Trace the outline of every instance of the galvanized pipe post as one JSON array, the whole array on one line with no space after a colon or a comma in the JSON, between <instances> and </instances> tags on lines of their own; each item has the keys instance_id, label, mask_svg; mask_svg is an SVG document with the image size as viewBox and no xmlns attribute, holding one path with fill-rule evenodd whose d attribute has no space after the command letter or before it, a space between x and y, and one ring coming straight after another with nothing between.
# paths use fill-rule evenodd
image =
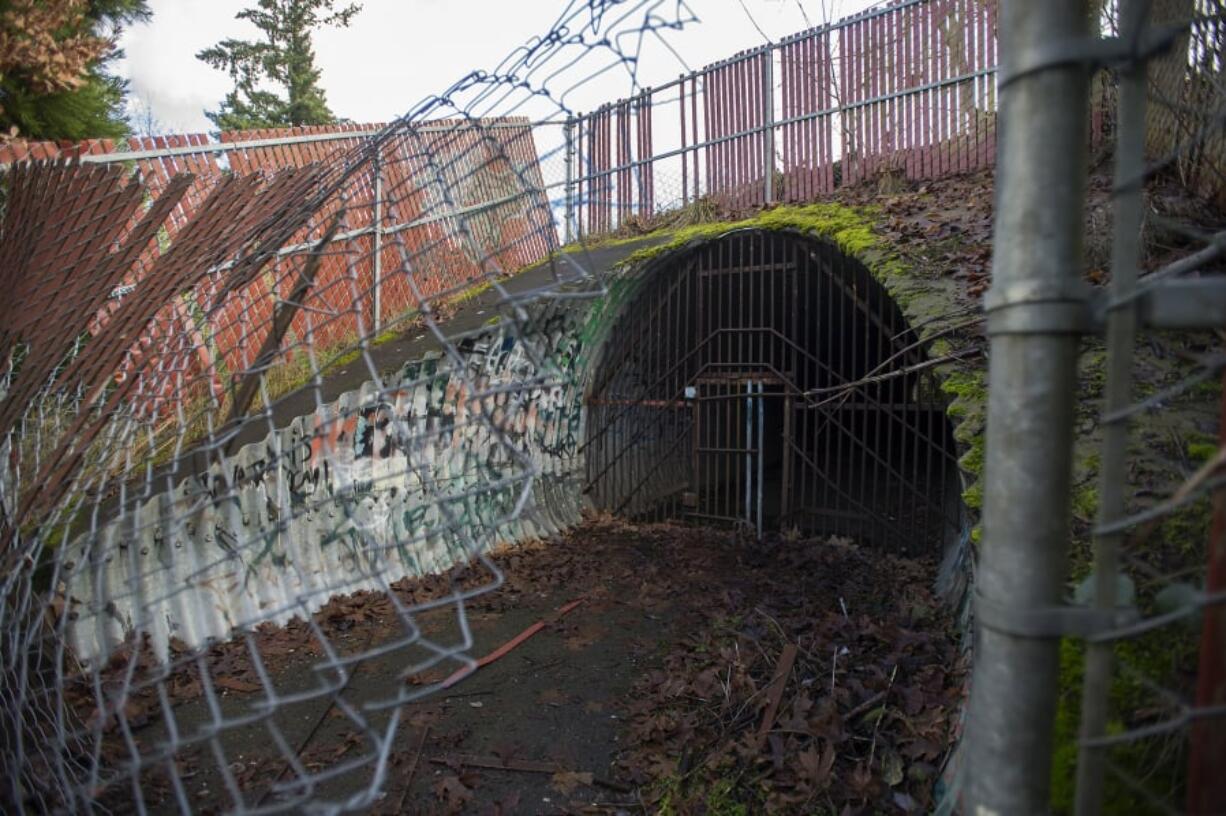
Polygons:
<instances>
[{"instance_id":1,"label":"galvanized pipe post","mask_svg":"<svg viewBox=\"0 0 1226 816\"><path fill-rule=\"evenodd\" d=\"M1066 578L1077 352L1086 296L1080 274L1086 167L1088 69L1078 62L1052 57L1051 43L1062 43L1066 50L1086 36L1088 13L1086 0L1003 0L1001 7L1000 144L992 288L985 305L989 316L990 356L982 542L977 570L976 641L967 738L967 813L1027 816L1047 812L1059 664L1059 634L1045 629L1045 623L1057 618Z\"/></svg>"},{"instance_id":2,"label":"galvanized pipe post","mask_svg":"<svg viewBox=\"0 0 1226 816\"><path fill-rule=\"evenodd\" d=\"M775 48L769 45L764 53L763 82L763 131L764 203L769 204L774 203L774 175L775 141L774 124L775 120L774 99L773 64Z\"/></svg>"},{"instance_id":3,"label":"galvanized pipe post","mask_svg":"<svg viewBox=\"0 0 1226 816\"><path fill-rule=\"evenodd\" d=\"M1103 413L1104 421L1100 475L1098 524L1109 524L1124 516L1128 465L1129 421L1123 412L1131 400L1133 352L1137 329L1137 310L1134 298L1140 255L1140 236L1143 220L1143 190L1147 80L1145 60L1137 58L1120 69L1115 178L1115 204L1110 292L1112 305L1107 317L1107 350ZM1080 746L1076 777L1075 806L1076 816L1092 816L1102 811L1106 755L1103 747L1087 747L1083 741L1106 735L1114 654L1111 641L1087 643L1081 709ZM1124 539L1123 532L1095 535L1093 584L1096 609L1112 612L1118 604L1119 549ZM1139 46L1147 3L1143 0L1121 0L1121 39Z\"/></svg>"},{"instance_id":4,"label":"galvanized pipe post","mask_svg":"<svg viewBox=\"0 0 1226 816\"><path fill-rule=\"evenodd\" d=\"M575 214L575 147L574 130L577 122L573 116L568 118L564 126L564 138L565 186L564 243L569 244L575 240L576 231L574 222Z\"/></svg>"},{"instance_id":5,"label":"galvanized pipe post","mask_svg":"<svg viewBox=\"0 0 1226 816\"><path fill-rule=\"evenodd\" d=\"M381 291L382 261L383 219L382 213L383 193L381 151L381 146L376 140L372 160L374 180L374 195L372 208L373 248L373 330L376 335L380 332L382 319Z\"/></svg>"}]
</instances>

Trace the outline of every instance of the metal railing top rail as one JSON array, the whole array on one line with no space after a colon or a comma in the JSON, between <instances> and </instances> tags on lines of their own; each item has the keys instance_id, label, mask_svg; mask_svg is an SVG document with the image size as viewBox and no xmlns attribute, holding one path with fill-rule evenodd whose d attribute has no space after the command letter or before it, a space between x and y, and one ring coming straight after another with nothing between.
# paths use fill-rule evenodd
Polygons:
<instances>
[{"instance_id":1,"label":"metal railing top rail","mask_svg":"<svg viewBox=\"0 0 1226 816\"><path fill-rule=\"evenodd\" d=\"M106 164L130 161L147 160L205 153L226 153L250 149L345 140L374 138L385 132L388 126L378 128L244 140L232 142L209 142L200 144L148 149L74 155L70 157L84 163ZM428 124L412 128L416 133L445 133L468 128L491 129L508 129L566 125L566 119L517 122L464 123L442 126ZM0 159L0 167L28 160L29 156L14 160Z\"/></svg>"},{"instance_id":2,"label":"metal railing top rail","mask_svg":"<svg viewBox=\"0 0 1226 816\"><path fill-rule=\"evenodd\" d=\"M644 86L639 94L600 106L592 112L599 112L651 92L663 91L704 76L711 72L778 49L818 34L834 31L927 2L929 0L900 0L894 4L877 6L832 22L810 28L752 48L693 70L658 85ZM584 114L577 114L575 118L581 118Z\"/></svg>"}]
</instances>

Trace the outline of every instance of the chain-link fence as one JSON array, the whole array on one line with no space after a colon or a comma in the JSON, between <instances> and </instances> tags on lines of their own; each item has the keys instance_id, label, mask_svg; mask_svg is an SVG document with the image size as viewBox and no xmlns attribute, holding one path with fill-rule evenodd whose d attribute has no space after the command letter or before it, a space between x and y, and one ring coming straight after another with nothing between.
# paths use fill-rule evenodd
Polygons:
<instances>
[{"instance_id":1,"label":"chain-link fence","mask_svg":"<svg viewBox=\"0 0 1226 816\"><path fill-rule=\"evenodd\" d=\"M2 243L0 543L4 570L0 696L5 811L332 811L369 808L385 785L403 705L474 669L465 601L502 581L487 553L497 543L555 531L568 515L537 500L572 451L557 443L579 399L565 347L547 320L558 284L587 280L585 298L600 289L579 257L556 263L565 154L559 128L531 120L565 121L571 112L549 102L604 69L637 56L611 44L692 22L684 4L575 2L561 7L554 27L486 74L473 74L386 127L226 134L219 144L198 136L86 145L85 156L31 163L9 155ZM360 666L393 660L396 679L376 695L347 693ZM333 718L351 735L344 751L321 756L310 738ZM475 326L448 326L456 305L475 296L489 301L487 318ZM257 767L243 759L257 744L273 754ZM535 264L538 271L507 285L505 274ZM54 159L60 149L34 145L32 158Z\"/></svg>"},{"instance_id":2,"label":"chain-link fence","mask_svg":"<svg viewBox=\"0 0 1226 816\"><path fill-rule=\"evenodd\" d=\"M1226 812L1220 719L1226 709L1221 417L1204 406L1221 398L1223 300L1223 169L1222 6L1215 0L1064 4L974 0L897 0L699 70L586 114L543 102L634 56L614 46L692 22L684 3L569 3L552 30L487 74L475 74L386 127L181 137L86 147L80 161L13 165L7 174L0 258L0 453L0 566L4 567L0 704L7 808L30 811L333 811L369 808L386 787L407 705L475 670L466 602L502 582L491 548L559 530L578 519L586 384L576 374L593 352L567 304L609 294L586 253L559 253L562 244L615 230L630 234L875 183L878 190L994 166L1001 119L994 288L988 302L992 365L983 544L978 554L976 671L965 773L967 806L1002 812ZM355 676L391 664L391 682L354 692ZM322 748L314 736L336 720L347 736ZM471 299L483 304L467 322L447 319ZM626 345L655 342L652 326ZM881 402L908 411L906 393ZM831 484L813 480L818 505Z\"/></svg>"},{"instance_id":3,"label":"chain-link fence","mask_svg":"<svg viewBox=\"0 0 1226 816\"><path fill-rule=\"evenodd\" d=\"M978 572L977 637L969 745L970 807L1003 813L1218 813L1226 811L1221 718L1226 712L1222 611L1221 418L1216 409L1226 317L1221 260L1221 232L1222 142L1226 97L1222 83L1223 7L1217 2L1138 2L1085 6L1002 2L1001 93L1002 146L993 289L987 300L992 347L984 540ZM1084 150L1086 110L1111 123L1110 163L1096 167ZM1102 68L1087 109L1090 68ZM1084 244L1091 290L1080 282Z\"/></svg>"}]
</instances>

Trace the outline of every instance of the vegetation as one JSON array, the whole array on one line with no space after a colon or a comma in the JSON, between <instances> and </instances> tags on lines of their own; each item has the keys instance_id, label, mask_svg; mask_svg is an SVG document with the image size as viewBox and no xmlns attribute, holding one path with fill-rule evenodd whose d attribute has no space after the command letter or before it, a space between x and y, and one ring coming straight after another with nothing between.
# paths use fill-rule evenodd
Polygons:
<instances>
[{"instance_id":1,"label":"vegetation","mask_svg":"<svg viewBox=\"0 0 1226 816\"><path fill-rule=\"evenodd\" d=\"M251 22L260 30L262 39L253 41L228 39L198 53L197 58L218 69L228 71L236 86L223 100L218 110L206 114L219 129L226 130L331 124L338 121L326 102L312 44L312 32L325 27L347 27L362 7L355 2L336 10L336 0L258 0L256 7L244 9L235 17Z\"/></svg>"},{"instance_id":2,"label":"vegetation","mask_svg":"<svg viewBox=\"0 0 1226 816\"><path fill-rule=\"evenodd\" d=\"M123 27L151 16L145 0L0 0L0 131L8 138L81 140L91 138L118 138L129 132L124 116L126 82L108 73L109 64L123 53L115 45Z\"/></svg>"}]
</instances>

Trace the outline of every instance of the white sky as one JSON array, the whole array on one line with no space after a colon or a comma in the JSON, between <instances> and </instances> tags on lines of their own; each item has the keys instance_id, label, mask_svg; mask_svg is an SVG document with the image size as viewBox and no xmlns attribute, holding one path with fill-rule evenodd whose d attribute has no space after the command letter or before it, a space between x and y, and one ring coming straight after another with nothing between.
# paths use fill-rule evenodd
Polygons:
<instances>
[{"instance_id":1,"label":"white sky","mask_svg":"<svg viewBox=\"0 0 1226 816\"><path fill-rule=\"evenodd\" d=\"M315 38L317 59L329 104L336 115L361 123L395 119L424 97L442 92L472 69L493 69L509 51L548 30L565 5L565 0L364 0L364 9L347 29L320 31ZM256 28L233 17L253 0L152 0L153 20L126 31L120 43L127 54L117 70L131 81L132 97L149 107L163 129L169 132L203 132L213 129L203 111L214 108L231 87L229 76L198 61L194 54L226 37L254 38ZM685 0L701 21L680 31L664 32L670 46L687 61L684 66L658 40L643 46L639 81L650 86L674 78L683 71L722 59L764 42L751 17L772 40L805 29L808 21L815 25L873 5L870 0ZM584 111L628 93L627 74L610 72L585 85L567 104ZM660 15L675 14L676 0L658 0Z\"/></svg>"}]
</instances>

